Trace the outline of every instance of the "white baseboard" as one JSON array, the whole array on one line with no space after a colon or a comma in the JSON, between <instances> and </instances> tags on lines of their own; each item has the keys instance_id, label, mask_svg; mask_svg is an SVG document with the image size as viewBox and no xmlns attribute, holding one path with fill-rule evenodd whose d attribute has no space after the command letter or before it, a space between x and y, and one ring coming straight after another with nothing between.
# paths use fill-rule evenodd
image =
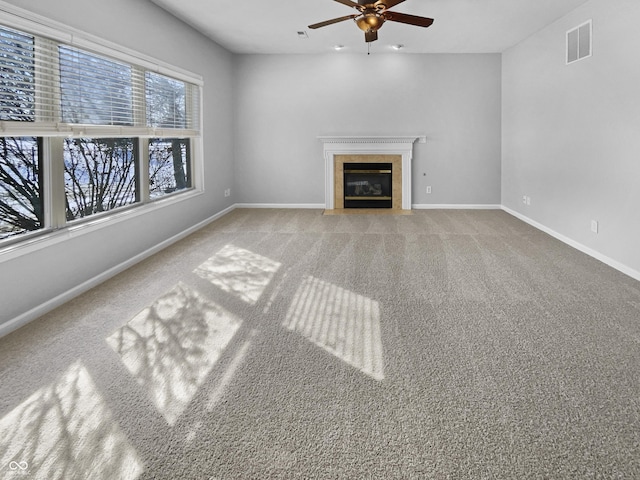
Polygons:
<instances>
[{"instance_id":1,"label":"white baseboard","mask_svg":"<svg viewBox=\"0 0 640 480\"><path fill-rule=\"evenodd\" d=\"M325 210L325 204L273 204L251 203L239 203L234 205L237 208L243 208L266 209L320 209Z\"/></svg>"},{"instance_id":2,"label":"white baseboard","mask_svg":"<svg viewBox=\"0 0 640 480\"><path fill-rule=\"evenodd\" d=\"M102 283L121 272L193 233L234 210L236 205L234 205L171 237L127 260L113 267L34 308L0 325L0 338L14 331L81 294Z\"/></svg>"},{"instance_id":3,"label":"white baseboard","mask_svg":"<svg viewBox=\"0 0 640 480\"><path fill-rule=\"evenodd\" d=\"M498 204L444 204L413 204L411 209L439 209L476 210L483 209L498 210L502 208L502 206ZM272 204L250 203L239 203L235 205L236 208L275 209L326 209L325 204Z\"/></svg>"},{"instance_id":4,"label":"white baseboard","mask_svg":"<svg viewBox=\"0 0 640 480\"><path fill-rule=\"evenodd\" d=\"M527 217L516 211L502 205L502 210L549 235L578 250L625 274L634 279L640 281L640 272L609 257L593 249L571 239Z\"/></svg>"},{"instance_id":5,"label":"white baseboard","mask_svg":"<svg viewBox=\"0 0 640 480\"><path fill-rule=\"evenodd\" d=\"M412 208L417 210L424 209L436 209L459 210L497 210L502 209L502 206L497 204L413 204Z\"/></svg>"}]
</instances>

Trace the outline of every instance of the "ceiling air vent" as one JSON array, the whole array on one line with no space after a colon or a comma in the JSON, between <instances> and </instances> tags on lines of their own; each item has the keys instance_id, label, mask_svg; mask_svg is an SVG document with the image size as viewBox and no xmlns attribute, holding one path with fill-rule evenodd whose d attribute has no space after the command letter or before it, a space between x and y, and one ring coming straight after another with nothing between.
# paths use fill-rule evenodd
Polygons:
<instances>
[{"instance_id":1,"label":"ceiling air vent","mask_svg":"<svg viewBox=\"0 0 640 480\"><path fill-rule=\"evenodd\" d=\"M566 62L569 64L591 56L592 52L592 21L590 20L567 32L567 39L566 43L567 47L567 53Z\"/></svg>"}]
</instances>

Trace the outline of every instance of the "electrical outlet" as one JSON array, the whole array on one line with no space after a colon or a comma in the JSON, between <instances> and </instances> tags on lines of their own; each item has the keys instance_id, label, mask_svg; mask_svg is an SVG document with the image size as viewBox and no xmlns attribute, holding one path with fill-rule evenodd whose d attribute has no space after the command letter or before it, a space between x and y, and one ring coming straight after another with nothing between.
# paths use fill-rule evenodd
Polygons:
<instances>
[{"instance_id":1,"label":"electrical outlet","mask_svg":"<svg viewBox=\"0 0 640 480\"><path fill-rule=\"evenodd\" d=\"M432 192L432 188L431 186L427 186L426 188L426 192L427 194L431 194Z\"/></svg>"},{"instance_id":2,"label":"electrical outlet","mask_svg":"<svg viewBox=\"0 0 640 480\"><path fill-rule=\"evenodd\" d=\"M591 231L594 233L598 233L599 227L598 221L596 220L591 220Z\"/></svg>"},{"instance_id":3,"label":"electrical outlet","mask_svg":"<svg viewBox=\"0 0 640 480\"><path fill-rule=\"evenodd\" d=\"M227 189L224 191L224 195L225 197L229 197L231 194L231 189Z\"/></svg>"}]
</instances>

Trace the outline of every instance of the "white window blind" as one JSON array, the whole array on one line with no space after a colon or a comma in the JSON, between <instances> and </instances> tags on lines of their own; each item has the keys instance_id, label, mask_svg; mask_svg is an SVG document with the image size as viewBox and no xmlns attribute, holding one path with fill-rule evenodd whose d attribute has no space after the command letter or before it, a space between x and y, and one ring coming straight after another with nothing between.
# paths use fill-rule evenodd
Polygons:
<instances>
[{"instance_id":1,"label":"white window blind","mask_svg":"<svg viewBox=\"0 0 640 480\"><path fill-rule=\"evenodd\" d=\"M59 51L61 102L62 121L66 123L79 124L134 126L132 67L123 63L117 62L70 47L60 46Z\"/></svg>"},{"instance_id":2,"label":"white window blind","mask_svg":"<svg viewBox=\"0 0 640 480\"><path fill-rule=\"evenodd\" d=\"M103 54L104 47L97 48L100 53L0 25L0 131L10 135L85 136L139 136L152 138L161 136L194 137L200 135L200 85L186 81L184 73L178 72L175 78L166 73L167 67L157 66L156 70L163 70L163 75L151 70L148 62L132 63L130 54L125 60Z\"/></svg>"},{"instance_id":3,"label":"white window blind","mask_svg":"<svg viewBox=\"0 0 640 480\"><path fill-rule=\"evenodd\" d=\"M199 130L199 89L194 85L180 80L156 73L147 71L145 75L145 86L147 117L147 126L177 129L192 129Z\"/></svg>"},{"instance_id":4,"label":"white window blind","mask_svg":"<svg viewBox=\"0 0 640 480\"><path fill-rule=\"evenodd\" d=\"M36 91L35 82L35 38L20 32L5 28L0 28L0 61L2 66L0 81L0 120L7 121L35 121L35 95Z\"/></svg>"}]
</instances>

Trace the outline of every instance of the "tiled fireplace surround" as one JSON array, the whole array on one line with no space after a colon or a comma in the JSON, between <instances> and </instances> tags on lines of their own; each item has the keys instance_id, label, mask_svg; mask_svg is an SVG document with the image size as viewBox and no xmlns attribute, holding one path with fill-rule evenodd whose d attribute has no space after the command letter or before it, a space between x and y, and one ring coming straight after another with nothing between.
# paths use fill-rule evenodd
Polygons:
<instances>
[{"instance_id":1,"label":"tiled fireplace surround","mask_svg":"<svg viewBox=\"0 0 640 480\"><path fill-rule=\"evenodd\" d=\"M336 136L332 137L324 136L318 138L322 141L325 164L325 209L331 211L343 209L343 163L392 163L392 210L411 210L411 164L413 153L413 145L417 139L421 143L426 143L426 137L422 136Z\"/></svg>"}]
</instances>

